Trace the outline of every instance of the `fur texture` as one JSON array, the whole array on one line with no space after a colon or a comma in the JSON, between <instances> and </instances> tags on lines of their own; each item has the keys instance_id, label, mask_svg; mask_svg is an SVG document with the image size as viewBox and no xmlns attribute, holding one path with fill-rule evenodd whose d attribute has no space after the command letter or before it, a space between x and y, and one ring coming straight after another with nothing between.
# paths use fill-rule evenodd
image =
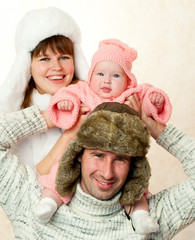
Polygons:
<instances>
[{"instance_id":1,"label":"fur texture","mask_svg":"<svg viewBox=\"0 0 195 240\"><path fill-rule=\"evenodd\" d=\"M87 118L82 125L76 136L68 146L65 151L61 159L56 180L56 190L62 195L71 195L75 192L77 184L80 180L81 175L80 170L80 163L77 159L78 154L84 149L97 149L123 155L132 156L131 167L127 180L122 190L121 200L120 198L121 204L133 204L135 201L140 199L148 185L148 183L150 176L150 167L146 157L149 145L149 134L146 128L135 112L130 109L126 104L115 103L111 103L104 103L98 106Z\"/></svg>"},{"instance_id":2,"label":"fur texture","mask_svg":"<svg viewBox=\"0 0 195 240\"><path fill-rule=\"evenodd\" d=\"M0 107L5 111L15 111L19 109L24 97L24 92L27 85L29 81L31 76L30 72L31 56L30 52L37 46L39 42L49 37L56 35L62 35L67 37L71 39L73 43L74 47L75 56L75 72L77 77L82 80L87 80L88 69L88 65L83 53L80 45L81 41L81 37L80 30L75 21L65 12L61 10L54 7L49 7L49 8L33 10L29 12L22 18L17 27L16 32L15 40L16 56L15 60L6 79L0 89Z\"/></svg>"}]
</instances>

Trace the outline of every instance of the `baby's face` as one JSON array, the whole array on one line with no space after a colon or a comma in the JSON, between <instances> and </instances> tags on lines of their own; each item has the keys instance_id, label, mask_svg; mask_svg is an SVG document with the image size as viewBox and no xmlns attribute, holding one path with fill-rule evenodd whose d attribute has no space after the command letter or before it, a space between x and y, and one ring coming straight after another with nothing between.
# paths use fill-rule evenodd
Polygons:
<instances>
[{"instance_id":1,"label":"baby's face","mask_svg":"<svg viewBox=\"0 0 195 240\"><path fill-rule=\"evenodd\" d=\"M108 99L115 98L119 96L123 93L124 90L126 90L128 83L128 78L123 69L120 65L114 62L108 61L103 61L99 63L98 63L94 69L94 71L91 78L90 85L90 89L99 96L104 99Z\"/></svg>"}]
</instances>

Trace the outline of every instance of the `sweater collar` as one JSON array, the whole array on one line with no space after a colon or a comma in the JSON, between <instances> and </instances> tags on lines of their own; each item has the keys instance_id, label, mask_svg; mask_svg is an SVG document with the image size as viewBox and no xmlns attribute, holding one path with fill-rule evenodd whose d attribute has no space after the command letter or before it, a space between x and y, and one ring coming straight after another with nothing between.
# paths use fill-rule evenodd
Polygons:
<instances>
[{"instance_id":1,"label":"sweater collar","mask_svg":"<svg viewBox=\"0 0 195 240\"><path fill-rule=\"evenodd\" d=\"M119 193L111 199L109 200L100 200L95 198L88 194L84 193L80 185L81 184L77 184L77 188L74 196L71 201L69 206L73 211L78 213L78 214L83 216L84 215L92 217L97 218L108 216L117 214L121 209L122 208L120 204L119 199L121 195L121 192Z\"/></svg>"}]
</instances>

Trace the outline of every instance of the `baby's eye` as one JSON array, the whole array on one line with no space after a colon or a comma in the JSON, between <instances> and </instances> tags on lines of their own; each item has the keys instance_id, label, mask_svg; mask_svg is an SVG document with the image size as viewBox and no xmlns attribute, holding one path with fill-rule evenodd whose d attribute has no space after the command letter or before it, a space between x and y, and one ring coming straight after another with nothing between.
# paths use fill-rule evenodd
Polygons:
<instances>
[{"instance_id":1,"label":"baby's eye","mask_svg":"<svg viewBox=\"0 0 195 240\"><path fill-rule=\"evenodd\" d=\"M98 73L99 76L104 76L104 74L102 73Z\"/></svg>"},{"instance_id":2,"label":"baby's eye","mask_svg":"<svg viewBox=\"0 0 195 240\"><path fill-rule=\"evenodd\" d=\"M116 78L120 77L119 76L119 74L114 74L113 76Z\"/></svg>"}]
</instances>

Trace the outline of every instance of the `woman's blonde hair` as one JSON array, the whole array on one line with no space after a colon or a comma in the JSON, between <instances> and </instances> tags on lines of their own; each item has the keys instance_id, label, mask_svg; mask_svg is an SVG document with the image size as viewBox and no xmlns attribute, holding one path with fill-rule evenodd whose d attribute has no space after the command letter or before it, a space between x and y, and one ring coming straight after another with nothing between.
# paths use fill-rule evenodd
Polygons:
<instances>
[{"instance_id":1,"label":"woman's blonde hair","mask_svg":"<svg viewBox=\"0 0 195 240\"><path fill-rule=\"evenodd\" d=\"M38 57L41 52L44 56L45 55L48 48L50 48L54 53L58 52L64 54L68 54L72 56L74 61L74 49L72 41L68 38L64 36L60 35L54 35L56 36L52 36L41 41L34 49L31 53L31 61L34 57ZM31 76L29 83L26 88L25 91L24 95L24 99L21 105L21 110L30 106L32 101L32 95L33 91L36 87L35 83L33 78ZM77 80L77 78L74 73L74 75L72 81L72 82Z\"/></svg>"}]
</instances>

